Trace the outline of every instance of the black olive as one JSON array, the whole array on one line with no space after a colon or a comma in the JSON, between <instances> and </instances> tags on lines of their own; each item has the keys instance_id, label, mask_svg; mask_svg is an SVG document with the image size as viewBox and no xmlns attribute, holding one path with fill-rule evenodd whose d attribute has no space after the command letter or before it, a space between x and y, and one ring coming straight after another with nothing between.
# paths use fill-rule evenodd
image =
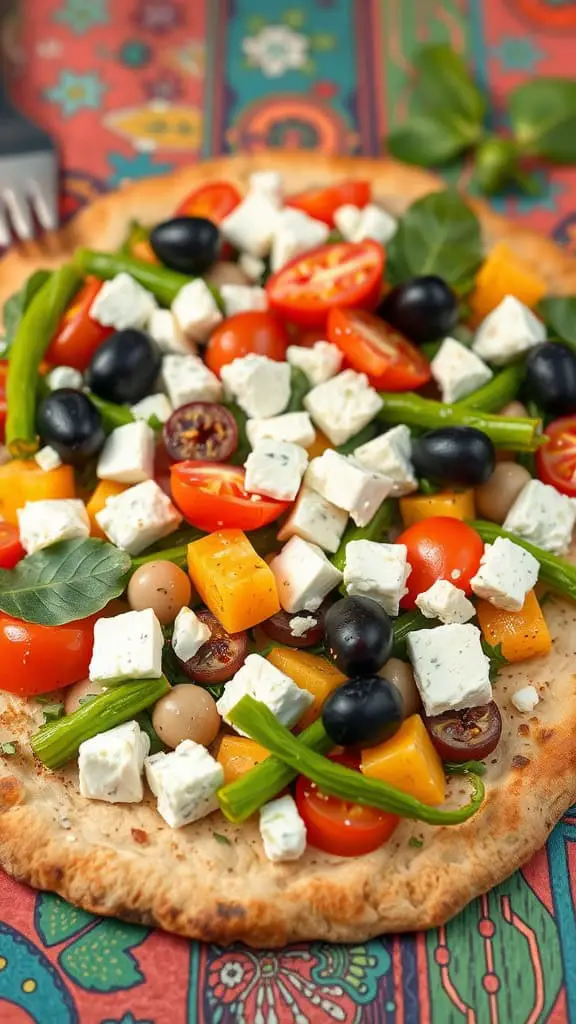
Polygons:
<instances>
[{"instance_id":1,"label":"black olive","mask_svg":"<svg viewBox=\"0 0 576 1024\"><path fill-rule=\"evenodd\" d=\"M40 402L37 412L37 428L43 442L55 449L66 463L80 466L101 449L105 441L105 437L100 413L85 393L69 388L54 390Z\"/></svg>"},{"instance_id":2,"label":"black olive","mask_svg":"<svg viewBox=\"0 0 576 1024\"><path fill-rule=\"evenodd\" d=\"M442 278L431 275L427 275L414 278L392 289L384 298L377 311L378 315L417 345L436 340L450 334L458 322L458 301L456 295Z\"/></svg>"},{"instance_id":3,"label":"black olive","mask_svg":"<svg viewBox=\"0 0 576 1024\"><path fill-rule=\"evenodd\" d=\"M212 265L217 258L220 246L220 234L216 225L206 218L191 216L179 216L159 224L150 232L150 244L156 256L167 267L185 274L201 275Z\"/></svg>"},{"instance_id":4,"label":"black olive","mask_svg":"<svg viewBox=\"0 0 576 1024\"><path fill-rule=\"evenodd\" d=\"M337 667L347 676L369 675L378 671L390 657L393 644L393 628L390 618L377 602L369 598L360 596L349 596L338 601L327 610L324 621L324 632L326 645Z\"/></svg>"},{"instance_id":5,"label":"black olive","mask_svg":"<svg viewBox=\"0 0 576 1024\"><path fill-rule=\"evenodd\" d=\"M403 702L399 690L387 680L378 675L351 679L332 692L325 703L322 712L322 722L329 737L336 744L344 746L373 746L391 737L400 726L403 715Z\"/></svg>"},{"instance_id":6,"label":"black olive","mask_svg":"<svg viewBox=\"0 0 576 1024\"><path fill-rule=\"evenodd\" d=\"M576 411L576 353L563 342L546 342L533 347L526 357L526 371L525 388L527 396L531 399L543 410L554 415L566 415Z\"/></svg>"},{"instance_id":7,"label":"black olive","mask_svg":"<svg viewBox=\"0 0 576 1024\"><path fill-rule=\"evenodd\" d=\"M132 404L139 401L151 392L159 372L161 363L161 354L149 337L144 332L134 329L124 329L114 333L98 348L89 366L86 379L91 390L102 399L121 404L126 403Z\"/></svg>"},{"instance_id":8,"label":"black olive","mask_svg":"<svg viewBox=\"0 0 576 1024\"><path fill-rule=\"evenodd\" d=\"M450 485L475 486L486 482L494 470L495 464L495 450L491 439L481 431L475 428L460 426L451 426L430 431L412 441L412 462L417 475L441 484Z\"/></svg>"}]
</instances>

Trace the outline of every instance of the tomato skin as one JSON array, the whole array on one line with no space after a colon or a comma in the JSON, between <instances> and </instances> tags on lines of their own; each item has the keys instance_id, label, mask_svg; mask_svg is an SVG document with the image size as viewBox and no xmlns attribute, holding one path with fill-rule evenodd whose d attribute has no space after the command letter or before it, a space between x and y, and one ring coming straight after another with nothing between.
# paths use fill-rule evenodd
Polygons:
<instances>
[{"instance_id":1,"label":"tomato skin","mask_svg":"<svg viewBox=\"0 0 576 1024\"><path fill-rule=\"evenodd\" d=\"M74 300L69 309L65 312L55 336L46 353L45 359L49 364L71 366L81 371L86 370L95 352L106 339L114 332L114 328L104 326L89 316L89 310L103 283L95 278L87 278L84 286Z\"/></svg>"},{"instance_id":2,"label":"tomato skin","mask_svg":"<svg viewBox=\"0 0 576 1024\"><path fill-rule=\"evenodd\" d=\"M210 370L219 376L222 367L236 359L252 353L266 356L275 361L284 361L286 357L286 350L290 340L285 326L273 315L265 311L251 311L238 313L226 319L216 329L211 336L205 351L205 361Z\"/></svg>"},{"instance_id":3,"label":"tomato skin","mask_svg":"<svg viewBox=\"0 0 576 1024\"><path fill-rule=\"evenodd\" d=\"M3 669L2 688L21 696L30 696L70 685L81 680L87 676L92 653L94 617L76 621L63 626L51 627L28 623L2 614L0 618L0 663Z\"/></svg>"},{"instance_id":4,"label":"tomato skin","mask_svg":"<svg viewBox=\"0 0 576 1024\"><path fill-rule=\"evenodd\" d=\"M371 194L371 184L366 181L349 181L327 188L312 188L287 199L285 205L301 210L313 218L321 221L329 226L334 228L334 214L339 207L346 204L350 204L362 208L370 202Z\"/></svg>"},{"instance_id":5,"label":"tomato skin","mask_svg":"<svg viewBox=\"0 0 576 1024\"><path fill-rule=\"evenodd\" d=\"M403 608L414 609L416 597L439 579L447 579L467 594L471 593L470 580L478 570L484 547L482 539L469 525L460 520L442 516L425 518L406 529L397 539L396 543L405 544L407 548L407 560L413 569L406 583L408 592L400 603Z\"/></svg>"},{"instance_id":6,"label":"tomato skin","mask_svg":"<svg viewBox=\"0 0 576 1024\"><path fill-rule=\"evenodd\" d=\"M556 419L547 426L543 435L549 439L548 444L539 448L536 454L537 471L539 479L545 483L555 487L560 492L571 497L576 497L576 414Z\"/></svg>"},{"instance_id":7,"label":"tomato skin","mask_svg":"<svg viewBox=\"0 0 576 1024\"><path fill-rule=\"evenodd\" d=\"M225 181L216 181L202 186L192 191L181 203L175 212L175 216L192 216L205 217L218 225L241 201L241 195L234 185Z\"/></svg>"},{"instance_id":8,"label":"tomato skin","mask_svg":"<svg viewBox=\"0 0 576 1024\"><path fill-rule=\"evenodd\" d=\"M363 310L334 308L328 313L327 330L329 340L343 352L350 366L357 371L366 373L373 388L391 391L414 390L431 380L430 364L417 348L402 335L379 318Z\"/></svg>"},{"instance_id":9,"label":"tomato skin","mask_svg":"<svg viewBox=\"0 0 576 1024\"><path fill-rule=\"evenodd\" d=\"M199 529L211 532L220 529L237 529L249 531L271 523L279 517L292 504L262 497L256 502L244 489L245 474L241 468L222 464L186 461L173 464L171 468L171 497L188 522Z\"/></svg>"},{"instance_id":10,"label":"tomato skin","mask_svg":"<svg viewBox=\"0 0 576 1024\"><path fill-rule=\"evenodd\" d=\"M19 531L16 526L6 522L0 522L0 568L7 569L11 569L24 557L25 552L20 542L19 535Z\"/></svg>"}]
</instances>

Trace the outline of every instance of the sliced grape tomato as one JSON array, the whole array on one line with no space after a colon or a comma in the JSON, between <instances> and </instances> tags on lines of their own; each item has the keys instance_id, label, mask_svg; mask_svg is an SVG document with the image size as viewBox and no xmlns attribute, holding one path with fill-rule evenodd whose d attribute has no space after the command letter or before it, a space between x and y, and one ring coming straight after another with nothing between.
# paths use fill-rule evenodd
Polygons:
<instances>
[{"instance_id":1,"label":"sliced grape tomato","mask_svg":"<svg viewBox=\"0 0 576 1024\"><path fill-rule=\"evenodd\" d=\"M538 449L536 460L538 476L544 483L554 486L558 491L571 497L576 497L576 414L556 419L547 426L544 435L548 440L547 444Z\"/></svg>"},{"instance_id":2,"label":"sliced grape tomato","mask_svg":"<svg viewBox=\"0 0 576 1024\"><path fill-rule=\"evenodd\" d=\"M422 353L402 335L380 318L363 310L335 308L328 313L327 330L329 340L342 351L351 367L367 374L373 387L391 391L413 390L428 382L431 377L430 365Z\"/></svg>"},{"instance_id":3,"label":"sliced grape tomato","mask_svg":"<svg viewBox=\"0 0 576 1024\"><path fill-rule=\"evenodd\" d=\"M229 182L217 181L202 186L194 190L181 202L176 211L176 216L189 216L204 217L218 224L241 203L241 196L237 188Z\"/></svg>"},{"instance_id":4,"label":"sliced grape tomato","mask_svg":"<svg viewBox=\"0 0 576 1024\"><path fill-rule=\"evenodd\" d=\"M313 218L334 227L334 214L339 207L345 205L353 205L359 208L363 208L370 202L371 194L371 186L368 181L358 180L346 181L336 185L322 188L311 188L286 199L286 205L301 210Z\"/></svg>"},{"instance_id":5,"label":"sliced grape tomato","mask_svg":"<svg viewBox=\"0 0 576 1024\"><path fill-rule=\"evenodd\" d=\"M213 462L225 462L238 447L238 428L232 413L224 406L217 403L203 402L192 402L175 410L164 425L163 432L164 445L170 457L176 461L191 460Z\"/></svg>"},{"instance_id":6,"label":"sliced grape tomato","mask_svg":"<svg viewBox=\"0 0 576 1024\"><path fill-rule=\"evenodd\" d=\"M244 487L245 475L243 469L230 465L193 461L175 462L171 469L171 493L174 501L190 525L209 532L219 529L235 528L248 531L270 524L286 511L290 503L278 501L247 492Z\"/></svg>"}]
</instances>

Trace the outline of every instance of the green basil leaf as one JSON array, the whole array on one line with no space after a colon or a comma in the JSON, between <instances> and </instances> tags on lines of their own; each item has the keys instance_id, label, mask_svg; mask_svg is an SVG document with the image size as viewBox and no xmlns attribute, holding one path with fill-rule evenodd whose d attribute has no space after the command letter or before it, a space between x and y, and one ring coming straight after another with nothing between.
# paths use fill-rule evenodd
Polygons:
<instances>
[{"instance_id":1,"label":"green basil leaf","mask_svg":"<svg viewBox=\"0 0 576 1024\"><path fill-rule=\"evenodd\" d=\"M446 163L454 158L476 141L480 130L478 126L462 120L450 113L436 114L412 115L406 123L392 132L387 139L387 148L393 156L408 163L431 167Z\"/></svg>"},{"instance_id":2,"label":"green basil leaf","mask_svg":"<svg viewBox=\"0 0 576 1024\"><path fill-rule=\"evenodd\" d=\"M496 680L499 670L504 667L509 663L505 656L503 655L501 643L495 646L490 645L485 639L481 639L481 645L484 653L490 660L489 678L491 683Z\"/></svg>"},{"instance_id":3,"label":"green basil leaf","mask_svg":"<svg viewBox=\"0 0 576 1024\"><path fill-rule=\"evenodd\" d=\"M299 367L291 366L290 371L291 394L289 403L285 411L288 412L300 411L304 408L303 401L306 394L310 391L312 386L310 381L306 374Z\"/></svg>"},{"instance_id":4,"label":"green basil leaf","mask_svg":"<svg viewBox=\"0 0 576 1024\"><path fill-rule=\"evenodd\" d=\"M61 625L100 612L111 599L120 595L125 587L131 564L129 555L109 544L93 538L62 541L25 558L12 570L0 570L0 609L10 615L28 622L51 626Z\"/></svg>"},{"instance_id":5,"label":"green basil leaf","mask_svg":"<svg viewBox=\"0 0 576 1024\"><path fill-rule=\"evenodd\" d=\"M539 303L538 310L550 331L566 342L576 344L576 296L556 297L546 297Z\"/></svg>"},{"instance_id":6,"label":"green basil leaf","mask_svg":"<svg viewBox=\"0 0 576 1024\"><path fill-rule=\"evenodd\" d=\"M509 110L514 134L524 153L533 156L544 157L559 163L576 163L576 79L536 78L515 89L509 96Z\"/></svg>"},{"instance_id":7,"label":"green basil leaf","mask_svg":"<svg viewBox=\"0 0 576 1024\"><path fill-rule=\"evenodd\" d=\"M38 270L29 277L22 289L8 298L3 307L2 314L4 329L5 344L9 347L14 337L24 313L35 295L53 273L47 270Z\"/></svg>"},{"instance_id":8,"label":"green basil leaf","mask_svg":"<svg viewBox=\"0 0 576 1024\"><path fill-rule=\"evenodd\" d=\"M387 247L389 280L396 284L415 276L431 274L440 276L459 292L468 287L483 258L480 226L477 217L456 192L448 190L429 194L412 204L400 220L397 232Z\"/></svg>"},{"instance_id":9,"label":"green basil leaf","mask_svg":"<svg viewBox=\"0 0 576 1024\"><path fill-rule=\"evenodd\" d=\"M462 58L447 44L438 44L422 48L416 56L414 63L418 77L418 98L426 110L444 114L447 111L459 116L467 122L478 125L483 121L487 107L486 99L475 84Z\"/></svg>"}]
</instances>

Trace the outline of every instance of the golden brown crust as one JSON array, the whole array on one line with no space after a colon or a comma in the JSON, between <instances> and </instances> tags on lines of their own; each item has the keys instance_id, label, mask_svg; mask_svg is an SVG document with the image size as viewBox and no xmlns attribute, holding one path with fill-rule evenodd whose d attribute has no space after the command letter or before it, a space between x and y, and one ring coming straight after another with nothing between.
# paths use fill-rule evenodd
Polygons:
<instances>
[{"instance_id":1,"label":"golden brown crust","mask_svg":"<svg viewBox=\"0 0 576 1024\"><path fill-rule=\"evenodd\" d=\"M494 690L504 718L503 738L487 775L487 799L481 812L463 826L441 829L404 821L386 846L365 857L342 861L309 848L300 862L274 865L265 859L255 822L233 827L217 813L186 829L171 830L160 820L150 798L141 805L105 805L80 798L75 767L53 774L37 767L25 742L39 719L32 707L9 697L0 718L0 739L21 736L21 753L0 763L0 864L15 877L39 888L51 889L85 909L157 926L194 938L222 943L240 940L256 946L275 946L298 940L362 941L383 932L418 929L440 924L529 859L576 796L576 677L571 673L576 655L576 607L556 598L544 607L554 641L551 655L501 671ZM288 191L351 176L371 178L376 198L394 213L439 184L429 174L386 161L266 154L256 157L234 157L187 169L167 178L133 184L96 202L50 240L11 252L0 264L0 302L17 288L33 269L64 261L79 244L109 250L121 243L131 217L153 224L169 214L188 190L206 179L227 178L245 186L248 174L256 168L276 166L284 173ZM548 279L552 291L576 291L576 261L541 236L510 224L476 202L488 247L503 238ZM530 681L543 698L532 716L521 716L510 702L511 693ZM466 782L454 780L455 798L465 799ZM420 848L408 844L415 835L424 842Z\"/></svg>"}]
</instances>

